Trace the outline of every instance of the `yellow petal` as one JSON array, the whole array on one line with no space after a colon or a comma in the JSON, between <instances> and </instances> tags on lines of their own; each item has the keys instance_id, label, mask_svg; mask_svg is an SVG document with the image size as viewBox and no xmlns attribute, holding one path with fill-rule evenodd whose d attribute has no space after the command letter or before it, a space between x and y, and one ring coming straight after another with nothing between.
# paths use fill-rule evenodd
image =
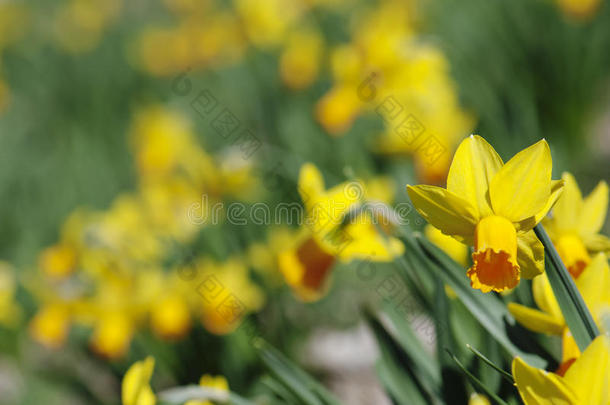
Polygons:
<instances>
[{"instance_id":1,"label":"yellow petal","mask_svg":"<svg viewBox=\"0 0 610 405\"><path fill-rule=\"evenodd\" d=\"M346 225L343 231L346 235L342 239L345 241L343 246L339 247L338 257L343 261L348 261L356 259L369 260L375 262L388 262L404 253L404 245L400 240L381 234L372 220L371 216L367 214L362 214L357 217L350 223Z\"/></svg>"},{"instance_id":2,"label":"yellow petal","mask_svg":"<svg viewBox=\"0 0 610 405\"><path fill-rule=\"evenodd\" d=\"M580 357L580 351L576 342L574 338L568 328L565 328L563 335L562 342L562 362L566 362L572 359L576 359L576 358Z\"/></svg>"},{"instance_id":3,"label":"yellow petal","mask_svg":"<svg viewBox=\"0 0 610 405\"><path fill-rule=\"evenodd\" d=\"M407 190L412 203L420 214L431 224L447 235L458 236L467 241L472 241L475 228L478 222L475 208L467 201L445 189L439 187L423 185L416 186L407 186Z\"/></svg>"},{"instance_id":4,"label":"yellow petal","mask_svg":"<svg viewBox=\"0 0 610 405\"><path fill-rule=\"evenodd\" d=\"M518 248L517 253L517 261L520 267L522 277L526 279L531 279L544 272L544 247L535 234L533 230L531 230L525 233L517 233L517 244Z\"/></svg>"},{"instance_id":5,"label":"yellow petal","mask_svg":"<svg viewBox=\"0 0 610 405\"><path fill-rule=\"evenodd\" d=\"M526 405L583 405L583 403L577 402L576 396L567 384L563 380L560 376L530 366L518 357L513 360L512 371L516 385L523 400Z\"/></svg>"},{"instance_id":6,"label":"yellow petal","mask_svg":"<svg viewBox=\"0 0 610 405\"><path fill-rule=\"evenodd\" d=\"M552 290L550 283L546 274L542 274L532 280L532 292L535 303L541 310L558 320L562 320L565 325L565 322L558 303Z\"/></svg>"},{"instance_id":7,"label":"yellow petal","mask_svg":"<svg viewBox=\"0 0 610 405\"><path fill-rule=\"evenodd\" d=\"M597 308L603 303L604 294L607 294L606 287L610 271L605 253L598 253L578 278L575 283L590 311L592 311L594 316Z\"/></svg>"},{"instance_id":8,"label":"yellow petal","mask_svg":"<svg viewBox=\"0 0 610 405\"><path fill-rule=\"evenodd\" d=\"M490 198L495 214L504 216L514 222L518 222L530 217L534 217L544 209L550 197L551 191L551 175L552 161L549 147L544 139L518 153L502 167L492 180L490 186Z\"/></svg>"},{"instance_id":9,"label":"yellow petal","mask_svg":"<svg viewBox=\"0 0 610 405\"><path fill-rule=\"evenodd\" d=\"M154 359L148 356L145 360L134 363L129 369L123 378L122 387L122 405L154 405L156 402L156 398L149 384L154 368Z\"/></svg>"},{"instance_id":10,"label":"yellow petal","mask_svg":"<svg viewBox=\"0 0 610 405\"><path fill-rule=\"evenodd\" d=\"M583 242L589 251L594 252L603 252L610 253L610 239L604 235L598 234L593 235L583 235Z\"/></svg>"},{"instance_id":11,"label":"yellow petal","mask_svg":"<svg viewBox=\"0 0 610 405\"><path fill-rule=\"evenodd\" d=\"M567 384L573 389L579 400L578 404L589 405L607 405L610 401L610 337L602 335L596 338L566 372L564 379Z\"/></svg>"},{"instance_id":12,"label":"yellow petal","mask_svg":"<svg viewBox=\"0 0 610 405\"><path fill-rule=\"evenodd\" d=\"M451 237L444 234L439 230L431 225L427 225L424 232L426 237L433 243L439 247L455 261L465 267L468 267L469 255L469 251L468 246Z\"/></svg>"},{"instance_id":13,"label":"yellow petal","mask_svg":"<svg viewBox=\"0 0 610 405\"><path fill-rule=\"evenodd\" d=\"M555 335L561 335L565 327L564 322L559 321L548 314L538 310L527 307L516 303L512 302L508 304L508 310L518 322L526 328L534 332Z\"/></svg>"},{"instance_id":14,"label":"yellow petal","mask_svg":"<svg viewBox=\"0 0 610 405\"><path fill-rule=\"evenodd\" d=\"M553 206L554 206L563 192L564 182L563 180L551 180L551 194L544 208L540 211L533 217L529 217L515 224L516 229L519 231L529 231L543 219L544 219ZM548 232L551 233L551 229L547 229Z\"/></svg>"},{"instance_id":15,"label":"yellow petal","mask_svg":"<svg viewBox=\"0 0 610 405\"><path fill-rule=\"evenodd\" d=\"M298 190L304 203L310 200L311 197L320 193L324 190L324 181L320 172L317 167L310 163L306 163L301 168L298 181Z\"/></svg>"},{"instance_id":16,"label":"yellow petal","mask_svg":"<svg viewBox=\"0 0 610 405\"><path fill-rule=\"evenodd\" d=\"M585 199L580 214L579 229L582 234L594 234L599 232L602 227L607 214L608 204L608 186L605 181L601 181L591 193Z\"/></svg>"},{"instance_id":17,"label":"yellow petal","mask_svg":"<svg viewBox=\"0 0 610 405\"><path fill-rule=\"evenodd\" d=\"M502 160L490 144L486 142L483 138L477 135L471 135L462 141L455 153L447 178L447 189L453 193L460 196L470 202L477 210L479 217L487 216L492 214L488 191L491 180L500 169L503 164Z\"/></svg>"},{"instance_id":18,"label":"yellow petal","mask_svg":"<svg viewBox=\"0 0 610 405\"><path fill-rule=\"evenodd\" d=\"M583 210L583 202L580 190L576 181L570 173L566 172L561 176L565 183L563 192L553 209L553 220L557 229L563 232L570 231L574 231L578 228L579 217Z\"/></svg>"},{"instance_id":19,"label":"yellow petal","mask_svg":"<svg viewBox=\"0 0 610 405\"><path fill-rule=\"evenodd\" d=\"M329 233L340 224L343 219L346 212L362 199L365 191L363 184L358 181L342 183L327 190L324 189L324 181L320 172L314 165L307 163L301 169L299 176L299 181L298 188L305 207L307 217L306 224L315 234Z\"/></svg>"}]
</instances>

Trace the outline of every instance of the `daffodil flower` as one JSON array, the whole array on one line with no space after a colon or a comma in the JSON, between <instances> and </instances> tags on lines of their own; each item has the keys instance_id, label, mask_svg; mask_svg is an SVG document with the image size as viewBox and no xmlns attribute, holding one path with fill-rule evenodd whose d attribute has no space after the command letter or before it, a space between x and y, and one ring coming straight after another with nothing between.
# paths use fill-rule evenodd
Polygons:
<instances>
[{"instance_id":1,"label":"daffodil flower","mask_svg":"<svg viewBox=\"0 0 610 405\"><path fill-rule=\"evenodd\" d=\"M578 356L579 352L573 338L569 332L565 321L546 274L534 278L532 285L533 298L539 310L531 308L515 303L508 303L508 309L518 322L528 329L538 333L563 336L563 349L562 362L565 363ZM605 253L598 253L575 282L577 287L600 329L604 332L610 333L610 326L604 324L603 320L610 316L610 269Z\"/></svg>"},{"instance_id":2,"label":"daffodil flower","mask_svg":"<svg viewBox=\"0 0 610 405\"><path fill-rule=\"evenodd\" d=\"M228 392L229 390L229 386L227 381L225 377L221 376L213 376L206 374L200 378L199 385L202 387L211 388L215 389L219 391ZM185 405L213 405L212 401L204 400L206 401L194 400L190 400L185 403Z\"/></svg>"},{"instance_id":3,"label":"daffodil flower","mask_svg":"<svg viewBox=\"0 0 610 405\"><path fill-rule=\"evenodd\" d=\"M432 225L461 242L474 246L473 265L467 272L472 287L484 292L504 290L514 288L522 277L530 279L544 271L544 248L531 229L546 215L562 191L563 181L551 181L552 160L548 144L542 140L517 154L505 164L493 148L481 137L472 135L464 140L457 149L448 174L447 189L429 185L407 186L409 195L418 212Z\"/></svg>"},{"instance_id":4,"label":"daffodil flower","mask_svg":"<svg viewBox=\"0 0 610 405\"><path fill-rule=\"evenodd\" d=\"M156 397L150 385L150 381L154 368L155 359L149 356L144 360L134 363L129 369L125 375L122 382L122 405L155 405L156 401Z\"/></svg>"},{"instance_id":5,"label":"daffodil flower","mask_svg":"<svg viewBox=\"0 0 610 405\"><path fill-rule=\"evenodd\" d=\"M561 257L569 271L575 278L579 276L590 261L589 251L595 253L601 251L610 252L610 239L599 233L604 223L608 207L608 187L605 181L601 181L587 197L583 198L577 183L571 173L564 173L562 177L565 183L564 191L552 210L552 217L546 218L543 222Z\"/></svg>"},{"instance_id":6,"label":"daffodil flower","mask_svg":"<svg viewBox=\"0 0 610 405\"><path fill-rule=\"evenodd\" d=\"M519 357L514 359L512 365L512 371L517 389L526 405L608 405L610 401L610 337L602 335L597 337L587 348L583 353L568 369L563 376L548 372L529 366Z\"/></svg>"},{"instance_id":7,"label":"daffodil flower","mask_svg":"<svg viewBox=\"0 0 610 405\"><path fill-rule=\"evenodd\" d=\"M293 245L279 253L278 258L279 267L286 281L301 300L310 301L319 299L324 293L329 273L337 259L343 262L359 259L380 262L390 261L404 252L404 246L400 240L383 235L379 230L372 214L364 211L350 219L346 219L349 213L365 200L375 198L362 182L354 182L342 183L329 189L325 188L324 181L318 169L313 164L306 164L301 169L298 186L305 208L305 222ZM392 195L377 181L372 189L380 189L379 194L385 196Z\"/></svg>"}]
</instances>

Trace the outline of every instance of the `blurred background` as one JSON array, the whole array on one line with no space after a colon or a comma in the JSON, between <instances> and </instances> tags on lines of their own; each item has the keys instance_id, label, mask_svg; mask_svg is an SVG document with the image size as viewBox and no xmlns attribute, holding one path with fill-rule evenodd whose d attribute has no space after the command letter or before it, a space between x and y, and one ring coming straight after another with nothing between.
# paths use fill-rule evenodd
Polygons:
<instances>
[{"instance_id":1,"label":"blurred background","mask_svg":"<svg viewBox=\"0 0 610 405\"><path fill-rule=\"evenodd\" d=\"M276 218L278 204L301 207L297 175L307 161L316 165L328 187L354 178L363 179L371 195L389 205L409 204L404 185L418 183L443 184L453 152L460 140L474 132L486 138L505 160L542 137L550 141L556 178L570 169L586 195L600 180L610 179L610 7L605 0L161 0L104 0L0 1L0 361L0 404L119 404L120 381L128 365L151 353L157 360L156 385L164 387L194 383L205 373L225 376L232 390L247 396L264 390L259 381L264 372L249 341L255 332L292 357L349 404L389 403L374 375L375 341L362 324L362 308L379 298L373 283L356 271L359 261L337 263L320 296L304 298L279 261L280 254L299 241L300 225L289 215ZM214 274L241 302L237 322L229 321L211 310L200 290L218 288L202 283L202 274ZM404 210L403 226L421 230L422 222L414 211ZM262 220L254 214L263 203L272 216ZM426 318L422 315L418 331L426 343ZM378 275L390 270L390 264L379 264ZM219 206L217 217L205 208ZM228 212L231 205L244 211Z\"/></svg>"}]
</instances>

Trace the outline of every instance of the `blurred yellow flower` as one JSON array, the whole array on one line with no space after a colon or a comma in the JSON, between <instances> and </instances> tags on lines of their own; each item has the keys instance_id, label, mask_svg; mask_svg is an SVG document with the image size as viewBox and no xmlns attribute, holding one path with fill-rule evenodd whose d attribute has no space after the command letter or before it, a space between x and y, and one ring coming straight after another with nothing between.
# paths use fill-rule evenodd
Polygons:
<instances>
[{"instance_id":1,"label":"blurred yellow flower","mask_svg":"<svg viewBox=\"0 0 610 405\"><path fill-rule=\"evenodd\" d=\"M296 247L280 252L278 256L279 268L287 283L298 297L305 301L314 301L320 298L324 295L327 284L327 278L331 269L335 263L335 257L327 252L306 230L299 239L303 241L295 243Z\"/></svg>"},{"instance_id":2,"label":"blurred yellow flower","mask_svg":"<svg viewBox=\"0 0 610 405\"><path fill-rule=\"evenodd\" d=\"M387 180L369 181L374 186L368 193L364 182L357 181L342 183L326 190L322 175L313 164L305 164L300 171L298 189L305 207L305 222L291 246L280 253L278 257L279 267L286 281L298 297L306 301L318 300L324 293L328 277L336 259L346 262L357 259L381 262L390 261L404 252L404 245L397 239L390 236L383 235L378 227L381 217L375 217L369 212L361 212L353 218L346 218L349 212L355 209L362 209L367 197L372 199L394 197Z\"/></svg>"},{"instance_id":3,"label":"blurred yellow flower","mask_svg":"<svg viewBox=\"0 0 610 405\"><path fill-rule=\"evenodd\" d=\"M130 133L130 138L134 150L137 167L141 178L144 182L161 180L172 174L179 164L181 156L186 155L193 144L192 135L187 121L180 115L164 109L158 106L154 106L139 111L136 115Z\"/></svg>"},{"instance_id":4,"label":"blurred yellow flower","mask_svg":"<svg viewBox=\"0 0 610 405\"><path fill-rule=\"evenodd\" d=\"M610 252L610 239L600 233L606 217L608 206L608 187L605 181L601 181L589 195L583 199L581 192L573 176L567 172L562 175L565 184L563 193L553 208L551 218L546 218L543 222L561 257L573 277L577 278L591 260L588 252L594 253L601 251Z\"/></svg>"},{"instance_id":5,"label":"blurred yellow flower","mask_svg":"<svg viewBox=\"0 0 610 405\"><path fill-rule=\"evenodd\" d=\"M315 115L317 120L328 133L336 136L341 135L349 129L363 107L363 103L358 97L355 87L343 85L336 85L320 99L316 105L315 110Z\"/></svg>"},{"instance_id":6,"label":"blurred yellow flower","mask_svg":"<svg viewBox=\"0 0 610 405\"><path fill-rule=\"evenodd\" d=\"M317 78L323 50L323 38L318 32L311 28L307 28L291 33L288 38L286 45L280 57L279 68L282 81L290 88L294 90L299 90L307 87L313 83Z\"/></svg>"},{"instance_id":7,"label":"blurred yellow flower","mask_svg":"<svg viewBox=\"0 0 610 405\"><path fill-rule=\"evenodd\" d=\"M68 276L75 271L77 259L77 253L73 247L65 244L59 244L46 249L40 254L39 265L43 273L53 278L59 279Z\"/></svg>"},{"instance_id":8,"label":"blurred yellow flower","mask_svg":"<svg viewBox=\"0 0 610 405\"><path fill-rule=\"evenodd\" d=\"M220 263L207 259L199 259L194 264L204 277L197 287L197 291L202 299L200 303L202 324L212 334L223 335L233 332L241 323L247 314L254 311L258 311L263 305L265 301L264 293L258 285L251 280L248 269L242 259L234 257Z\"/></svg>"},{"instance_id":9,"label":"blurred yellow flower","mask_svg":"<svg viewBox=\"0 0 610 405\"><path fill-rule=\"evenodd\" d=\"M527 328L535 332L557 335L563 335L564 349L563 362L570 360L578 351L568 330L565 321L555 297L546 274L542 274L533 279L532 291L538 310L515 303L508 303L508 309L517 321ZM604 319L610 316L610 269L605 253L598 253L575 282L577 287L596 322L602 331L610 333L609 325L604 324Z\"/></svg>"},{"instance_id":10,"label":"blurred yellow flower","mask_svg":"<svg viewBox=\"0 0 610 405\"><path fill-rule=\"evenodd\" d=\"M34 317L30 323L30 333L35 340L45 346L50 348L57 349L63 345L68 335L70 323L70 314L67 308L63 305L59 303L52 303L42 307Z\"/></svg>"},{"instance_id":11,"label":"blurred yellow flower","mask_svg":"<svg viewBox=\"0 0 610 405\"><path fill-rule=\"evenodd\" d=\"M526 364L521 358L517 357L512 362L512 372L517 388L525 405L551 405L555 404L576 405L607 405L610 401L610 392L608 388L610 384L610 336L599 336L589 345L580 358L575 361L562 376L532 367Z\"/></svg>"},{"instance_id":12,"label":"blurred yellow flower","mask_svg":"<svg viewBox=\"0 0 610 405\"><path fill-rule=\"evenodd\" d=\"M190 330L191 324L191 319L190 310L186 301L179 294L170 294L155 301L152 306L150 316L150 321L152 329L157 335L165 339L178 339L184 336Z\"/></svg>"},{"instance_id":13,"label":"blurred yellow flower","mask_svg":"<svg viewBox=\"0 0 610 405\"><path fill-rule=\"evenodd\" d=\"M144 360L136 362L129 368L122 381L122 405L152 405L156 404L156 397L150 385L150 381L154 369L155 359L149 356Z\"/></svg>"},{"instance_id":14,"label":"blurred yellow flower","mask_svg":"<svg viewBox=\"0 0 610 405\"><path fill-rule=\"evenodd\" d=\"M461 143L456 152L448 174L447 189L434 186L407 186L408 193L416 209L430 224L460 241L474 246L473 265L467 272L472 287L484 292L509 290L517 285L521 277L532 278L544 271L544 248L531 229L549 212L563 187L562 181L551 181L552 161L548 144L543 140L520 152L505 164L492 147L480 136L470 136Z\"/></svg>"},{"instance_id":15,"label":"blurred yellow flower","mask_svg":"<svg viewBox=\"0 0 610 405\"><path fill-rule=\"evenodd\" d=\"M234 3L236 10L239 14L246 32L250 41L255 45L264 48L273 47L283 42L287 31L300 16L303 12L303 3L299 0L236 0Z\"/></svg>"},{"instance_id":16,"label":"blurred yellow flower","mask_svg":"<svg viewBox=\"0 0 610 405\"><path fill-rule=\"evenodd\" d=\"M229 388L228 382L225 377L221 376L213 376L206 374L201 377L199 383L200 386L210 388L224 392L228 392ZM213 403L209 401L190 400L185 403L185 405L213 405Z\"/></svg>"},{"instance_id":17,"label":"blurred yellow flower","mask_svg":"<svg viewBox=\"0 0 610 405\"><path fill-rule=\"evenodd\" d=\"M134 328L133 321L122 312L112 311L105 314L101 315L96 323L91 340L91 345L93 350L100 355L111 359L115 359L124 356L128 349L134 332Z\"/></svg>"},{"instance_id":18,"label":"blurred yellow flower","mask_svg":"<svg viewBox=\"0 0 610 405\"><path fill-rule=\"evenodd\" d=\"M465 267L468 265L468 246L458 241L453 237L443 234L440 230L429 224L425 228L424 232L426 237L433 243L443 250L450 257L456 262Z\"/></svg>"}]
</instances>

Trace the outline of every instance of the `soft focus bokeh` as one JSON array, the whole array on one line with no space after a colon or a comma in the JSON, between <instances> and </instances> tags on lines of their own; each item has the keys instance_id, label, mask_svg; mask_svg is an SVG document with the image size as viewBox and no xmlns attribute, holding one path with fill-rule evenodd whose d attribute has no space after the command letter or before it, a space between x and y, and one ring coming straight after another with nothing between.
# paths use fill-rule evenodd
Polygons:
<instances>
[{"instance_id":1,"label":"soft focus bokeh","mask_svg":"<svg viewBox=\"0 0 610 405\"><path fill-rule=\"evenodd\" d=\"M272 389L252 338L260 336L304 368L346 404L391 404L374 369L379 350L365 319L385 298L380 290L407 249L394 231L421 231L459 263L468 266L468 250L435 229L426 227L404 191L407 184L445 185L448 169L459 142L472 133L483 136L505 160L544 137L551 146L554 179L569 171L586 197L601 180L610 180L610 6L606 0L97 0L0 1L0 404L139 404L121 397L121 382L130 365L151 355L155 360L154 387L164 388L194 384L232 391L265 404L286 403L264 400ZM457 341L479 347L494 346L462 305L452 309L465 316L455 331ZM426 350L436 345L434 322L425 307L413 306L410 321ZM346 241L336 239L328 228L346 216L357 219L345 227ZM591 260L583 246L584 261L565 263L581 272ZM339 199L343 204L340 212L316 211ZM361 211L362 200L373 205L373 220ZM529 286L513 293L532 302ZM546 339L546 351L557 350L562 343ZM601 234L610 229L607 217Z\"/></svg>"}]
</instances>

